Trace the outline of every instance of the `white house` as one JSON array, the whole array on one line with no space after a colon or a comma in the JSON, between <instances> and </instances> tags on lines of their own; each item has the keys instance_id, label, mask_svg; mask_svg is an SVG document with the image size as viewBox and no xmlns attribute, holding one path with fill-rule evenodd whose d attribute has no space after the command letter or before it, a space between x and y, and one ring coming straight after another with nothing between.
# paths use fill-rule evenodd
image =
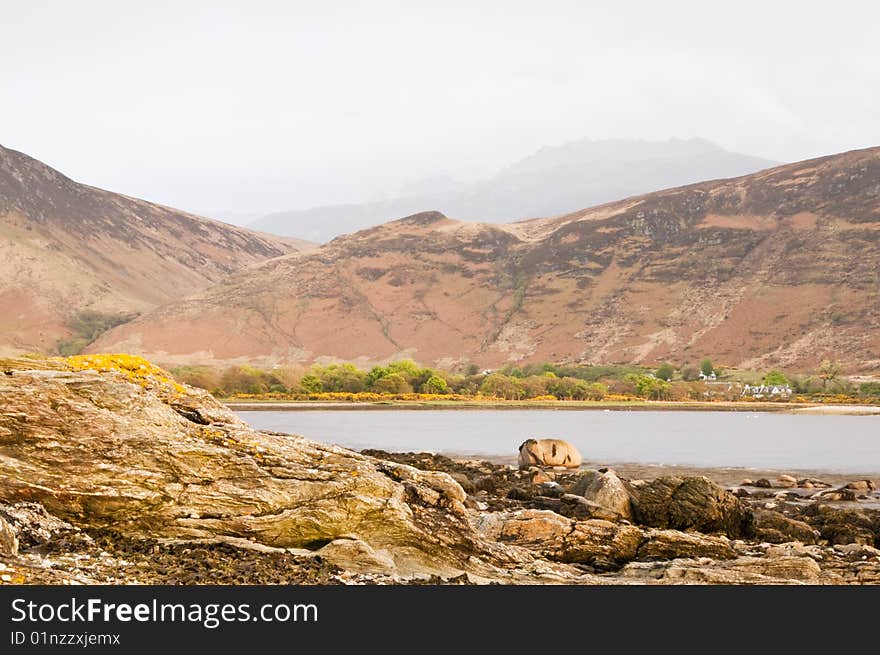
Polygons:
<instances>
[{"instance_id":1,"label":"white house","mask_svg":"<svg viewBox=\"0 0 880 655\"><path fill-rule=\"evenodd\" d=\"M767 385L763 384L754 386L747 384L744 387L742 395L744 396L748 395L756 398L771 397L790 397L793 392L792 387L785 385Z\"/></svg>"}]
</instances>

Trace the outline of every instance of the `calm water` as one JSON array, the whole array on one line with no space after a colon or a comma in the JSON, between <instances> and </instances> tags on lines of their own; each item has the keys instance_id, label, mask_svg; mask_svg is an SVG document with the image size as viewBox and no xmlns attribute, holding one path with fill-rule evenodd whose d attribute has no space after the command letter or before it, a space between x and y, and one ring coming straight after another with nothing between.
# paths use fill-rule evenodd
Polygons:
<instances>
[{"instance_id":1,"label":"calm water","mask_svg":"<svg viewBox=\"0 0 880 655\"><path fill-rule=\"evenodd\" d=\"M730 467L880 473L880 416L810 416L786 414L672 411L662 412L517 410L329 411L270 411L238 412L241 417L255 428L300 434L314 440L337 444L353 449L376 448L392 451L428 451L461 455L516 456L518 445L527 438L560 437L575 444L587 462L595 464L618 462L713 467Z\"/></svg>"}]
</instances>

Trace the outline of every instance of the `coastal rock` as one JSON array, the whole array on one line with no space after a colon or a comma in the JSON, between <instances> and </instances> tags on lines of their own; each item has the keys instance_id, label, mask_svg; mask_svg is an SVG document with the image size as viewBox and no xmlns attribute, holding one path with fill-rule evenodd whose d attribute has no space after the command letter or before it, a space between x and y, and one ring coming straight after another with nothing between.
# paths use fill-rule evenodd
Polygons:
<instances>
[{"instance_id":1,"label":"coastal rock","mask_svg":"<svg viewBox=\"0 0 880 655\"><path fill-rule=\"evenodd\" d=\"M472 494L476 491L476 487L472 481L464 474L460 473L450 473L450 476L461 486L463 491L467 494Z\"/></svg>"},{"instance_id":2,"label":"coastal rock","mask_svg":"<svg viewBox=\"0 0 880 655\"><path fill-rule=\"evenodd\" d=\"M540 495L552 498L560 498L564 493L563 487L558 483L554 481L548 481L537 486L537 490Z\"/></svg>"},{"instance_id":3,"label":"coastal rock","mask_svg":"<svg viewBox=\"0 0 880 655\"><path fill-rule=\"evenodd\" d=\"M535 466L532 466L528 471L531 483L535 486L554 481L555 477L551 471L546 471Z\"/></svg>"},{"instance_id":4,"label":"coastal rock","mask_svg":"<svg viewBox=\"0 0 880 655\"><path fill-rule=\"evenodd\" d=\"M832 485L828 483L821 480L810 478L804 478L798 480L798 487L805 488L830 488Z\"/></svg>"},{"instance_id":5,"label":"coastal rock","mask_svg":"<svg viewBox=\"0 0 880 655\"><path fill-rule=\"evenodd\" d=\"M576 479L568 487L567 492L574 495L583 496L587 488L596 480L603 475L602 473L597 470L588 469L580 473Z\"/></svg>"},{"instance_id":6,"label":"coastal rock","mask_svg":"<svg viewBox=\"0 0 880 655\"><path fill-rule=\"evenodd\" d=\"M676 559L671 561L633 562L622 568L620 573L623 577L639 581L649 581L662 584L707 584L730 585L753 584L800 584L817 582L822 571L819 565L811 557L785 556L770 558L743 556L735 559L718 561L707 558L691 559Z\"/></svg>"},{"instance_id":7,"label":"coastal rock","mask_svg":"<svg viewBox=\"0 0 880 655\"><path fill-rule=\"evenodd\" d=\"M18 539L11 525L0 515L0 555L5 556L17 556L19 545Z\"/></svg>"},{"instance_id":8,"label":"coastal rock","mask_svg":"<svg viewBox=\"0 0 880 655\"><path fill-rule=\"evenodd\" d=\"M666 573L666 577L681 582L697 582L717 584L757 584L789 581L810 582L816 581L821 571L819 564L811 557L792 557L784 556L775 558L742 557L724 562L714 562L708 565L695 567L680 563L669 568Z\"/></svg>"},{"instance_id":9,"label":"coastal rock","mask_svg":"<svg viewBox=\"0 0 880 655\"><path fill-rule=\"evenodd\" d=\"M520 445L518 463L520 469L528 469L533 466L543 467L541 466L551 467L562 470L568 468L575 469L579 468L582 462L581 455L571 443L558 439L533 439L529 438Z\"/></svg>"},{"instance_id":10,"label":"coastal rock","mask_svg":"<svg viewBox=\"0 0 880 655\"><path fill-rule=\"evenodd\" d=\"M457 574L476 565L491 569L521 555L482 540L468 522L463 488L444 472L424 471L296 437L255 432L208 394L174 383L159 370L134 358L115 359L104 355L102 370L70 370L64 360L50 360L60 372L57 376L31 375L28 370L16 369L13 375L0 375L0 432L4 456L0 460L0 503L40 502L50 514L81 528L111 530L132 538L208 539L222 536L242 538L273 547L319 549L345 535L353 535L377 551L387 551L401 575L417 573Z\"/></svg>"},{"instance_id":11,"label":"coastal rock","mask_svg":"<svg viewBox=\"0 0 880 655\"><path fill-rule=\"evenodd\" d=\"M770 558L789 557L810 557L818 562L822 561L826 558L822 546L814 545L807 545L800 542L788 542L780 544L768 545L764 553L764 557Z\"/></svg>"},{"instance_id":12,"label":"coastal rock","mask_svg":"<svg viewBox=\"0 0 880 655\"><path fill-rule=\"evenodd\" d=\"M815 503L805 508L801 516L804 521L819 530L822 538L827 540L832 544L862 544L875 546L880 545L880 510L868 510L860 508L841 508L823 503Z\"/></svg>"},{"instance_id":13,"label":"coastal rock","mask_svg":"<svg viewBox=\"0 0 880 655\"><path fill-rule=\"evenodd\" d=\"M634 559L642 540L642 533L638 528L598 519L575 521L548 510L534 510L528 509L505 513L497 513L480 517L475 527L485 537L535 550L545 557L563 562L589 564L599 567L612 568L624 562Z\"/></svg>"},{"instance_id":14,"label":"coastal rock","mask_svg":"<svg viewBox=\"0 0 880 655\"><path fill-rule=\"evenodd\" d=\"M0 503L0 518L5 519L17 537L21 548L26 548L47 543L60 536L79 531L73 525L48 513L41 504L33 502L19 502L12 504L6 504Z\"/></svg>"},{"instance_id":15,"label":"coastal rock","mask_svg":"<svg viewBox=\"0 0 880 655\"><path fill-rule=\"evenodd\" d=\"M752 536L754 519L750 508L732 494L704 477L688 477L667 476L653 480L633 493L633 515L636 522L651 527L684 530L691 529L706 533L722 533L732 538Z\"/></svg>"},{"instance_id":16,"label":"coastal rock","mask_svg":"<svg viewBox=\"0 0 880 655\"><path fill-rule=\"evenodd\" d=\"M573 521L550 510L526 510L514 511L506 515L497 515L492 519L483 518L477 528L482 534L500 541L514 543L521 546L536 548L551 554L560 550L566 536L571 532Z\"/></svg>"},{"instance_id":17,"label":"coastal rock","mask_svg":"<svg viewBox=\"0 0 880 655\"><path fill-rule=\"evenodd\" d=\"M315 553L333 564L347 570L363 573L376 573L390 575L396 573L396 566L393 558L386 551L376 551L367 543L357 538L340 538L332 541L315 552Z\"/></svg>"},{"instance_id":18,"label":"coastal rock","mask_svg":"<svg viewBox=\"0 0 880 655\"><path fill-rule=\"evenodd\" d=\"M806 544L816 544L820 536L820 532L805 522L790 518L779 512L760 508L754 510L755 524L755 536L762 541L773 543L782 543L797 541Z\"/></svg>"},{"instance_id":19,"label":"coastal rock","mask_svg":"<svg viewBox=\"0 0 880 655\"><path fill-rule=\"evenodd\" d=\"M789 488L797 486L797 479L792 476L783 474L777 477L777 486L781 488Z\"/></svg>"},{"instance_id":20,"label":"coastal rock","mask_svg":"<svg viewBox=\"0 0 880 655\"><path fill-rule=\"evenodd\" d=\"M564 562L589 564L602 568L612 568L635 558L642 540L642 532L634 526L616 524L612 522L596 519L592 519L585 521L576 521L570 534L565 536L561 549L553 557Z\"/></svg>"},{"instance_id":21,"label":"coastal rock","mask_svg":"<svg viewBox=\"0 0 880 655\"><path fill-rule=\"evenodd\" d=\"M560 499L560 504L556 511L565 516L581 520L590 519L594 518L612 521L620 521L623 517L617 512L595 502L586 499L586 498L572 494L564 494Z\"/></svg>"},{"instance_id":22,"label":"coastal rock","mask_svg":"<svg viewBox=\"0 0 880 655\"><path fill-rule=\"evenodd\" d=\"M754 482L754 486L760 488L772 488L772 484L768 479L764 478L760 478Z\"/></svg>"},{"instance_id":23,"label":"coastal rock","mask_svg":"<svg viewBox=\"0 0 880 655\"><path fill-rule=\"evenodd\" d=\"M812 498L828 501L848 501L852 502L857 500L857 496L854 490L847 488L842 488L838 489L831 489L819 492L813 495Z\"/></svg>"},{"instance_id":24,"label":"coastal rock","mask_svg":"<svg viewBox=\"0 0 880 655\"><path fill-rule=\"evenodd\" d=\"M792 556L783 556L771 558L754 558L742 557L729 563L731 570L753 573L772 578L788 580L813 581L817 579L821 570L819 565L812 557Z\"/></svg>"},{"instance_id":25,"label":"coastal rock","mask_svg":"<svg viewBox=\"0 0 880 655\"><path fill-rule=\"evenodd\" d=\"M851 481L842 488L864 493L875 490L876 486L872 480L866 479Z\"/></svg>"},{"instance_id":26,"label":"coastal rock","mask_svg":"<svg viewBox=\"0 0 880 655\"><path fill-rule=\"evenodd\" d=\"M637 553L637 560L670 560L678 558L699 558L706 557L714 559L732 559L737 556L728 539L722 536L714 536L674 530L650 530L645 533L643 542L640 546Z\"/></svg>"},{"instance_id":27,"label":"coastal rock","mask_svg":"<svg viewBox=\"0 0 880 655\"><path fill-rule=\"evenodd\" d=\"M596 476L585 486L582 496L587 500L592 502L626 520L631 520L633 516L630 495L624 484L613 471L607 471Z\"/></svg>"},{"instance_id":28,"label":"coastal rock","mask_svg":"<svg viewBox=\"0 0 880 655\"><path fill-rule=\"evenodd\" d=\"M867 545L866 544L853 544L837 545L833 546L835 551L844 555L849 561L856 561L870 559L876 559L880 560L880 549Z\"/></svg>"}]
</instances>

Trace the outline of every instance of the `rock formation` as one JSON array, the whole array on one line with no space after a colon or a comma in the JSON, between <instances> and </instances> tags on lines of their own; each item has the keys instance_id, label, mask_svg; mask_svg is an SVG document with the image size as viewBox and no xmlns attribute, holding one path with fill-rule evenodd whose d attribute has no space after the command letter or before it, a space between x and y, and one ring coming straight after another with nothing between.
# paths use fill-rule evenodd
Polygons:
<instances>
[{"instance_id":1,"label":"rock formation","mask_svg":"<svg viewBox=\"0 0 880 655\"><path fill-rule=\"evenodd\" d=\"M426 472L295 437L254 432L208 394L174 383L159 369L136 357L94 357L94 364L74 358L78 372L65 360L50 361L44 370L27 370L28 361L6 362L0 380L0 501L9 504L25 501L40 503L49 513L79 527L112 529L130 537L196 539L236 538L272 547L310 549L334 558L339 553L350 560L352 549L339 540L363 542L390 571L448 573L480 567L468 564L475 555L490 565L529 558L481 540L468 524L462 488L445 473Z\"/></svg>"}]
</instances>

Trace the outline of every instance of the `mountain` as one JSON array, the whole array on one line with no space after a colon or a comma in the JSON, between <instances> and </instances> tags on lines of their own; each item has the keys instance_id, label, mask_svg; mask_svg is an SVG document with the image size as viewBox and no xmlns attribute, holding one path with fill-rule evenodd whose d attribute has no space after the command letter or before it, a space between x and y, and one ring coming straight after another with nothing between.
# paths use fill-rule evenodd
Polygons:
<instances>
[{"instance_id":1,"label":"mountain","mask_svg":"<svg viewBox=\"0 0 880 655\"><path fill-rule=\"evenodd\" d=\"M694 362L707 355L722 365L809 370L825 356L840 360L850 371L880 371L880 147L787 165L734 179L705 182L631 198L559 217L501 225L455 221L430 211L336 239L314 251L273 259L237 274L185 300L163 306L107 333L91 348L95 351L135 351L166 362L249 360L261 364L334 358L370 363L404 355L441 367L472 362L488 368L515 361L568 361L602 363Z\"/></svg>"},{"instance_id":2,"label":"mountain","mask_svg":"<svg viewBox=\"0 0 880 655\"><path fill-rule=\"evenodd\" d=\"M737 176L776 166L778 162L727 151L707 140L694 138L656 142L633 140L582 140L556 147L547 147L501 171L488 180L468 185L441 176L403 187L400 197L375 202L328 206L270 214L250 224L255 229L322 242L344 233L348 233L429 209L435 209L461 220L497 222L558 215L630 196L704 180Z\"/></svg>"},{"instance_id":3,"label":"mountain","mask_svg":"<svg viewBox=\"0 0 880 655\"><path fill-rule=\"evenodd\" d=\"M303 243L227 225L172 209L77 183L46 165L22 153L0 146L0 351L52 350L59 340L76 336L76 325L90 324L84 329L94 331L103 322L115 322L158 305L184 297L245 266L297 250Z\"/></svg>"}]
</instances>

